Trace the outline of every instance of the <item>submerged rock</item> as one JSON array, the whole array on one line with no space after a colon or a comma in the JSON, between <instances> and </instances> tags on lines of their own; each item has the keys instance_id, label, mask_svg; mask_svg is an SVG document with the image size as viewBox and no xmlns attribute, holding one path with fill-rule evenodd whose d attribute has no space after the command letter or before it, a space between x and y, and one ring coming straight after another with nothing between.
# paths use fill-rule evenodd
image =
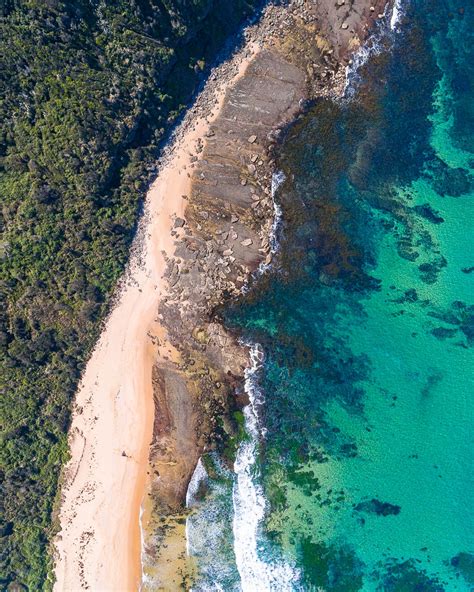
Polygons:
<instances>
[{"instance_id":1,"label":"submerged rock","mask_svg":"<svg viewBox=\"0 0 474 592\"><path fill-rule=\"evenodd\" d=\"M382 502L375 498L371 498L373 499L361 502L355 506L355 510L357 511L375 514L381 516L397 515L401 512L401 507L387 502Z\"/></svg>"}]
</instances>

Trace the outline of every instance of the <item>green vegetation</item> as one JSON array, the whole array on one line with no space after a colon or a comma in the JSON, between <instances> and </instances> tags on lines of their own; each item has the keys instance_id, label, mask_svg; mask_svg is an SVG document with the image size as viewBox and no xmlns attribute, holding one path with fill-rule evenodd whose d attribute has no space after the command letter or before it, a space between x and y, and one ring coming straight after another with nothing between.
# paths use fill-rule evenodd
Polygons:
<instances>
[{"instance_id":1,"label":"green vegetation","mask_svg":"<svg viewBox=\"0 0 474 592\"><path fill-rule=\"evenodd\" d=\"M225 446L223 452L223 457L232 465L235 461L240 444L249 438L249 436L245 428L245 418L243 412L239 410L233 412L232 416L234 421L231 432L226 434L225 441Z\"/></svg>"},{"instance_id":2,"label":"green vegetation","mask_svg":"<svg viewBox=\"0 0 474 592\"><path fill-rule=\"evenodd\" d=\"M46 551L54 529L53 510L60 468L67 457L67 431L71 401L85 362L98 335L116 280L124 267L144 193L152 175L159 143L190 97L204 70L242 19L256 10L257 0L79 0L5 0L0 4L2 65L0 115L0 190L2 201L0 253L1 277L0 337L1 341L0 458L0 533L2 548L0 559L0 587L11 590L43 590L51 588L51 562Z\"/></svg>"}]
</instances>

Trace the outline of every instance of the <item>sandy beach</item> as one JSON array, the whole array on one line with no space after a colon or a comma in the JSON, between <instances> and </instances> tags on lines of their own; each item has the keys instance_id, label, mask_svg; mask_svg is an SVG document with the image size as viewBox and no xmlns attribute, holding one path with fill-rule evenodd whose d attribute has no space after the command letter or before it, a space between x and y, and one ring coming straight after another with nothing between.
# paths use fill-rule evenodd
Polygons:
<instances>
[{"instance_id":1,"label":"sandy beach","mask_svg":"<svg viewBox=\"0 0 474 592\"><path fill-rule=\"evenodd\" d=\"M197 139L203 140L210 124L220 111L230 79L215 88L214 107L210 113L184 122L178 131L158 176L147 195L144 214L132 253L130 263L114 308L108 318L99 341L88 363L77 394L70 433L71 459L65 467L59 516L61 530L55 541L55 590L138 590L141 578L141 552L140 509L144 494L154 416L151 376L154 362L160 358L169 359L177 355L167 343L157 317L158 305L168 285L163 276L166 266L165 258L173 255L180 230L175 224L176 216L183 219L191 181L187 169L195 165ZM258 50L252 44L240 60L234 80L241 76Z\"/></svg>"}]
</instances>

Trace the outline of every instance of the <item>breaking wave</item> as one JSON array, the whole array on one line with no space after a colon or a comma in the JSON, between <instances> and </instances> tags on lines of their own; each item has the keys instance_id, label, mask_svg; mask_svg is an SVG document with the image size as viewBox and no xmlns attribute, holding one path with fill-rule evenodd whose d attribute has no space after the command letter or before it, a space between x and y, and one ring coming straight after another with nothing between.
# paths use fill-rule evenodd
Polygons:
<instances>
[{"instance_id":1,"label":"breaking wave","mask_svg":"<svg viewBox=\"0 0 474 592\"><path fill-rule=\"evenodd\" d=\"M282 209L275 199L276 192L286 179L286 177L283 171L278 171L273 173L271 183L271 195L274 214L268 240L270 249L269 253L273 256L278 252L279 246L279 232L282 220ZM256 272L253 274L252 279L254 279L266 271L271 268L271 264L264 261L259 266Z\"/></svg>"},{"instance_id":2,"label":"breaking wave","mask_svg":"<svg viewBox=\"0 0 474 592\"><path fill-rule=\"evenodd\" d=\"M402 8L402 0L395 0L394 3L390 20L390 28L392 31L397 30L399 24L402 16L403 15Z\"/></svg>"},{"instance_id":3,"label":"breaking wave","mask_svg":"<svg viewBox=\"0 0 474 592\"><path fill-rule=\"evenodd\" d=\"M259 422L258 408L264 403L263 391L258 386L257 376L263 362L263 352L259 344L253 344L250 349L251 366L245 371L245 390L249 398L249 403L243 410L248 438L240 445L234 466L236 479L233 490L233 504L234 510L233 527L235 555L243 592L293 591L300 577L298 571L287 563L271 558L262 539L261 526L265 514L266 502L259 480L259 472L257 460L259 441L264 435Z\"/></svg>"},{"instance_id":4,"label":"breaking wave","mask_svg":"<svg viewBox=\"0 0 474 592\"><path fill-rule=\"evenodd\" d=\"M402 7L404 0L395 0L391 12L388 3L374 31L365 42L354 54L350 64L346 68L346 78L344 91L343 95L345 99L351 99L354 95L362 77L359 72L360 68L372 57L390 48L393 41L393 33L399 32L399 27L403 13Z\"/></svg>"}]
</instances>

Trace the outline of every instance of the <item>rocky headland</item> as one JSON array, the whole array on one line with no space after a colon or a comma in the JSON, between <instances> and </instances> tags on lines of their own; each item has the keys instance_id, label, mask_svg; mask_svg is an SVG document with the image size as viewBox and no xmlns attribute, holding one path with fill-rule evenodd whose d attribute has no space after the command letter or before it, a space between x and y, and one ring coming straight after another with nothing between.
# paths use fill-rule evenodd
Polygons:
<instances>
[{"instance_id":1,"label":"rocky headland","mask_svg":"<svg viewBox=\"0 0 474 592\"><path fill-rule=\"evenodd\" d=\"M174 216L172 233L175 243L174 254L165 254L167 288L160 302L157 320L161 330L149 336L162 352L153 363L152 381L155 410L148 474L147 495L142 522L144 542L143 555L144 589L179 589L192 581L192 566L186 556L185 535L185 499L188 485L199 458L206 451L218 449L231 466L238 441L238 429L232 413L247 403L242 388L244 370L248 363L248 351L220 323L216 311L225 302L237 297L260 265L272 263L270 236L275 213L271 187L275 166L275 151L286 127L296 120L310 102L318 96L341 97L345 83L345 72L353 54L365 40L375 20L382 17L386 2L371 3L366 0L295 0L281 6L268 6L259 23L246 29L244 47L230 60L211 72L208 83L177 132L174 143L179 145L197 118L207 120L203 134L187 147L189 159L180 172L190 179L183 216ZM208 118L216 102L215 91L229 80L217 116ZM247 63L239 76L235 75L244 59Z\"/></svg>"}]
</instances>

